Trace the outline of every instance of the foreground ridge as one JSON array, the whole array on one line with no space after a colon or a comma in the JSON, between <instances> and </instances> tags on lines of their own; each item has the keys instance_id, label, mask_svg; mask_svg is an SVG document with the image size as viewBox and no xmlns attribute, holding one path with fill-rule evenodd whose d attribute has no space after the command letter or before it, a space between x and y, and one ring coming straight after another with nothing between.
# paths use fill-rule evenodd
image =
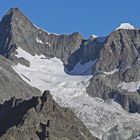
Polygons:
<instances>
[{"instance_id":1,"label":"foreground ridge","mask_svg":"<svg viewBox=\"0 0 140 140\"><path fill-rule=\"evenodd\" d=\"M76 118L73 112L66 108L62 108L54 101L53 101L49 91L45 91L41 97L33 97L29 100L25 100L13 98L0 106L0 125L1 123L0 132L1 140L12 139L16 139L27 140L31 139L36 140L43 140L47 139L52 140L60 140L64 139L71 140L95 140L95 139L89 132L78 118Z\"/></svg>"}]
</instances>

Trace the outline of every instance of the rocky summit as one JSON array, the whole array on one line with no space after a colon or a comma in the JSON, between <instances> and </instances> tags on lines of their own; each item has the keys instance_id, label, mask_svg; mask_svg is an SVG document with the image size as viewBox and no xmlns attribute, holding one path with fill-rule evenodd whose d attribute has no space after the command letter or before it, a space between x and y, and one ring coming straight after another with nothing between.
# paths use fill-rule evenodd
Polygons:
<instances>
[{"instance_id":1,"label":"rocky summit","mask_svg":"<svg viewBox=\"0 0 140 140\"><path fill-rule=\"evenodd\" d=\"M108 37L106 43L105 43L103 48L100 53L100 56L97 61L96 64L93 69L93 77L90 84L87 89L87 93L89 93L89 95L104 98L102 99L112 98L119 103L127 110L134 113L136 112L140 113L140 104L139 100L140 94L139 95L140 81L140 30L130 30L120 29L111 33Z\"/></svg>"},{"instance_id":2,"label":"rocky summit","mask_svg":"<svg viewBox=\"0 0 140 140\"><path fill-rule=\"evenodd\" d=\"M0 104L0 139L5 140L9 139L14 140L18 139L49 140L93 140L97 138L101 140L137 140L140 136L140 30L128 23L123 23L106 37L99 37L92 35L87 39L83 38L80 33L76 32L69 35L63 34L50 33L36 26L17 8L11 8L3 17L0 23Z\"/></svg>"}]
</instances>

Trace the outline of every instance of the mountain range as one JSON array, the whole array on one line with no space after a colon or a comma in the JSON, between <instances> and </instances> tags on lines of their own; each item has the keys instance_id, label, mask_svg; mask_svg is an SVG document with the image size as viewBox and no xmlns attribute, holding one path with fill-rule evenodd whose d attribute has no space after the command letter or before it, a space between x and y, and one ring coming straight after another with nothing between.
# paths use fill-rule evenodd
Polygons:
<instances>
[{"instance_id":1,"label":"mountain range","mask_svg":"<svg viewBox=\"0 0 140 140\"><path fill-rule=\"evenodd\" d=\"M37 140L60 140L92 140L96 139L109 140L137 140L140 136L140 51L140 30L128 23L124 23L105 37L98 37L92 34L88 39L84 39L80 33L76 32L70 35L50 33L36 26L17 8L11 8L3 17L0 23L0 108L0 139L5 140L9 139L14 140L21 139L26 140L30 139Z\"/></svg>"}]
</instances>

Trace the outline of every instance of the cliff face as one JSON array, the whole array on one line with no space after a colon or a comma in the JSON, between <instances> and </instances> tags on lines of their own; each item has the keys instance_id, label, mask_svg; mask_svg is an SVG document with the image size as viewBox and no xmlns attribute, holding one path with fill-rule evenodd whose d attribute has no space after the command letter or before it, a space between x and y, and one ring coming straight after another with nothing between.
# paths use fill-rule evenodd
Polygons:
<instances>
[{"instance_id":1,"label":"cliff face","mask_svg":"<svg viewBox=\"0 0 140 140\"><path fill-rule=\"evenodd\" d=\"M39 28L32 24L22 12L17 8L13 8L8 11L8 12L3 18L0 24L0 54L1 54L12 60L20 62L22 62L16 58L14 54L16 53L15 50L16 48L20 47L26 51L33 55L38 54L42 54L46 56L48 58L55 57L60 58L67 67L66 68L70 70L82 59L83 62L87 62L87 59L89 62L89 56L91 59L91 56L95 58L96 58L95 52L91 51L92 50L91 48L93 47L88 47L91 49L85 50L85 48L84 41L81 35L77 32L78 33L73 33L70 35L59 35L51 33L49 33ZM90 44L96 44L91 42L90 40ZM86 45L87 47L87 42Z\"/></svg>"},{"instance_id":2,"label":"cliff face","mask_svg":"<svg viewBox=\"0 0 140 140\"><path fill-rule=\"evenodd\" d=\"M13 54L15 49L18 47L22 48L33 55L38 54L43 54L47 56L48 58L51 57L57 57L61 59L65 63L63 64L67 64L68 59L72 53L79 49L82 41L82 36L78 33L74 33L70 35L61 35L51 34L42 30L43 29L36 28L18 8L13 8L8 11L8 12L3 18L0 24L0 34L2 35L0 38L0 49L1 47L0 54L1 54L11 59L16 59Z\"/></svg>"},{"instance_id":3,"label":"cliff face","mask_svg":"<svg viewBox=\"0 0 140 140\"><path fill-rule=\"evenodd\" d=\"M100 54L100 58L99 58L97 63L96 66L95 70L97 71L101 70L104 71L109 72L115 69L116 68L123 70L132 68L132 67L138 63L139 59L140 47L139 49L140 37L140 30L126 30L121 29L113 32L108 36L107 41L104 46ZM131 79L127 81L127 82L132 80Z\"/></svg>"},{"instance_id":4,"label":"cliff face","mask_svg":"<svg viewBox=\"0 0 140 140\"><path fill-rule=\"evenodd\" d=\"M138 90L140 83L140 30L125 30L121 29L113 32L109 35L107 41L104 45L103 49L101 50L100 55L95 66L94 67L93 71L94 75L88 88L87 89L88 94L92 96L95 96L103 98L103 99L112 98L116 101L120 103L126 109L131 112L140 112L139 107L140 105L138 99L139 101L139 95Z\"/></svg>"},{"instance_id":5,"label":"cliff face","mask_svg":"<svg viewBox=\"0 0 140 140\"><path fill-rule=\"evenodd\" d=\"M73 112L66 108L62 108L54 101L53 100L49 92L50 91L45 91L41 97L34 97L28 100L19 99L13 98L11 100L7 101L3 104L0 105L0 125L1 123L0 132L1 140L6 140L8 139L15 140L19 139L24 140L32 140L30 139L37 140L87 140L93 140L97 139L93 137L78 118L76 118Z\"/></svg>"},{"instance_id":6,"label":"cliff face","mask_svg":"<svg viewBox=\"0 0 140 140\"><path fill-rule=\"evenodd\" d=\"M11 67L11 65L20 63L28 67L30 66L30 62L23 57L19 58L16 57L17 52L16 51L17 48L21 48L32 55L36 55L35 54L39 55L43 54L44 55L49 59L55 57L60 58L65 66L65 69L72 70L75 65L79 62L83 64L91 60L95 60L98 56L99 52L100 51L102 47L97 47L102 45L100 44L102 43L97 43L96 41L90 40L83 40L82 36L78 33L74 33L70 35L62 35L52 34L45 31L39 28L32 24L24 14L17 8L11 8L5 15L2 19L0 23L0 55L2 55L0 61L4 71L6 71L4 74L1 70L0 72L1 76L1 81L5 81L0 83L1 84L0 97L1 102L12 97L12 96L21 97L27 97L33 93L39 93L39 91L38 90L31 87L30 86L28 87L26 83L24 83L22 79L17 76L14 72ZM4 57L9 58L8 62ZM29 80L28 77L24 77L24 78ZM30 89L31 90L35 91L30 93ZM6 78L8 81L5 82ZM28 93L28 88L29 88L29 92ZM17 91L21 91L20 93ZM6 63L2 62L5 61ZM91 47L94 46L96 47ZM8 89L7 87L8 84Z\"/></svg>"},{"instance_id":7,"label":"cliff face","mask_svg":"<svg viewBox=\"0 0 140 140\"><path fill-rule=\"evenodd\" d=\"M32 87L23 81L18 74L13 70L11 61L7 60L5 57L1 56L0 57L0 103L2 103L6 100L10 99L11 97L16 96L17 98L21 97L25 99L29 98L34 95L34 96L39 95L42 93L37 89ZM26 76L25 78L27 78Z\"/></svg>"},{"instance_id":8,"label":"cliff face","mask_svg":"<svg viewBox=\"0 0 140 140\"><path fill-rule=\"evenodd\" d=\"M47 87L51 92L55 99L62 105L69 107L75 111L76 115L81 118L90 131L95 135L101 139L115 139L130 139L136 138L139 134L140 123L139 122L139 114L134 113L136 112L140 113L140 88L140 31L134 28L118 29L114 31L107 37L103 38L92 36L86 40L77 32L70 35L61 35L50 33L33 25L23 13L17 8L11 8L2 19L0 23L0 90L0 101L1 103L14 96L16 97L29 98L43 94L37 89L43 90ZM90 136L89 132L83 133L82 124L72 119L74 116L70 113L66 114L68 110L64 111L58 107L53 108L52 106L57 106L55 103L50 105L43 99L45 97L35 97L27 101L13 99L5 103L0 107L8 109L17 122L13 121L6 123L3 118L10 114L7 112L6 114L2 111L0 120L3 126L1 129L1 136L6 139L19 139L19 137L23 137L23 139L33 138L34 139L45 139L49 135L51 139L55 140L57 137L61 139L67 137L67 139L94 139ZM19 111L20 116L13 116L12 111L17 112ZM54 119L48 127L48 122L50 116ZM50 110L47 108L44 106L49 106ZM58 128L55 124L58 123ZM28 128L28 133L25 129ZM9 106L15 106L12 108ZM125 109L124 111L121 106Z\"/></svg>"}]
</instances>

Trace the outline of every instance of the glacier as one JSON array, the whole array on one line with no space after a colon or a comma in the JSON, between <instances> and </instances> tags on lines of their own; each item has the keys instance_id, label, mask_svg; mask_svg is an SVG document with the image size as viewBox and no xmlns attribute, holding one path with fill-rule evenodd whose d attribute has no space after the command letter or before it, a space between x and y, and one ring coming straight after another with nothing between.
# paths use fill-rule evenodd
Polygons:
<instances>
[{"instance_id":1,"label":"glacier","mask_svg":"<svg viewBox=\"0 0 140 140\"><path fill-rule=\"evenodd\" d=\"M71 72L66 74L64 66L61 60L57 58L52 58L48 59L43 55L37 55L33 56L29 53L22 49L19 47L15 50L17 51L16 58L23 58L31 62L29 67L23 65L19 63L12 66L14 70L18 73L23 80L32 86L37 88L41 90L42 92L47 89L50 90L54 100L60 105L64 107L68 107L73 110L76 114L83 122L93 135L99 138L104 140L111 135L110 130L113 128L118 127L118 131L114 133L117 135L121 135L122 138L126 139L130 137L133 131L139 131L140 127L139 128L140 120L140 115L137 113L132 114L123 109L119 104L115 102L111 99L105 101L99 98L93 98L89 96L86 92L86 87L88 86L90 78L92 77L91 68L95 63L95 61L87 63L83 65L79 62ZM117 71L116 69L111 72L106 74L111 74ZM80 73L82 74L78 74L78 69L82 68Z\"/></svg>"},{"instance_id":2,"label":"glacier","mask_svg":"<svg viewBox=\"0 0 140 140\"><path fill-rule=\"evenodd\" d=\"M132 30L136 30L136 28L132 25L129 23L124 23L120 24L120 26L115 30L123 29Z\"/></svg>"}]
</instances>

